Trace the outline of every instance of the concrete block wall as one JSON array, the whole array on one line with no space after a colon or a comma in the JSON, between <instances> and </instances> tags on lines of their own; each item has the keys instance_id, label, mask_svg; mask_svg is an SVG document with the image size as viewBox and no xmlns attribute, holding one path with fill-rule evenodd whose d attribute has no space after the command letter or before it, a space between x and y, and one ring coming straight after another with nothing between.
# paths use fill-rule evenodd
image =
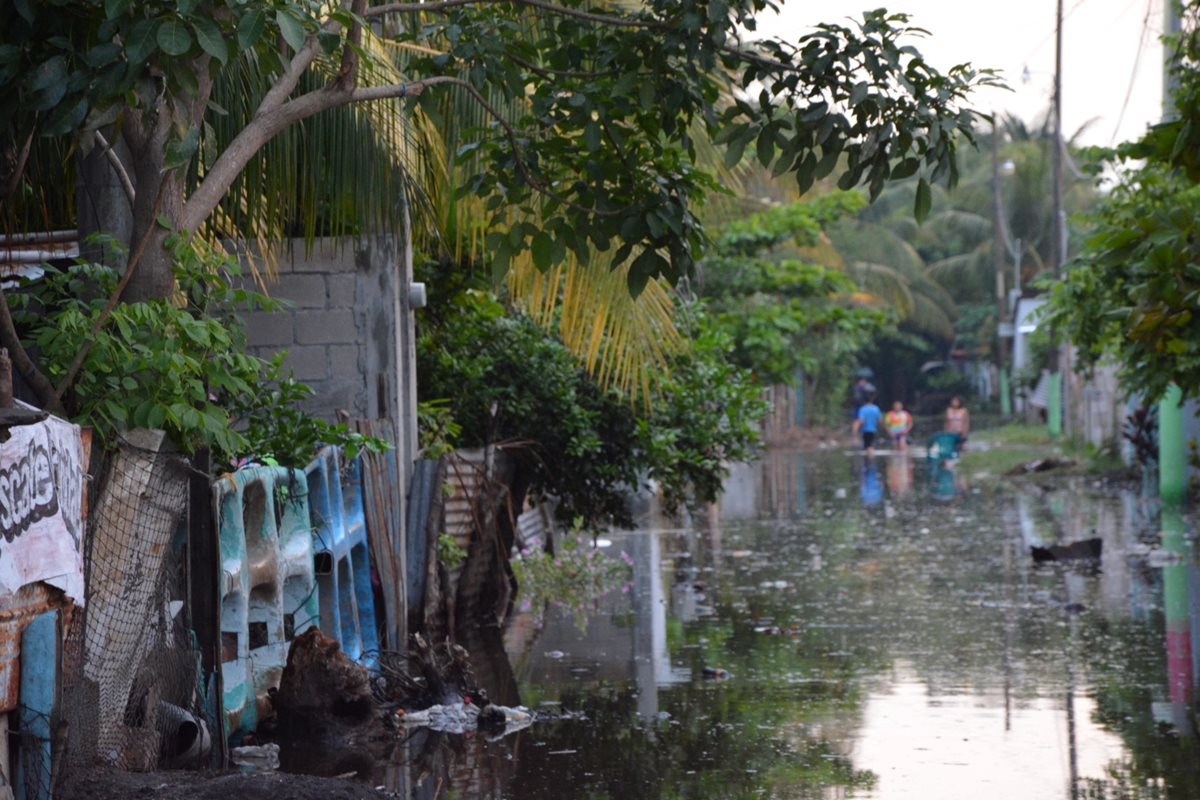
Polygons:
<instances>
[{"instance_id":1,"label":"concrete block wall","mask_svg":"<svg viewBox=\"0 0 1200 800\"><path fill-rule=\"evenodd\" d=\"M244 318L250 353L266 359L286 349L286 366L316 393L306 402L306 410L331 421L340 409L357 418L395 417L395 351L396 347L395 290L402 284L394 239L382 236L359 240L316 239L310 250L301 239L288 242L278 262L278 279L268 282L268 295L288 302L288 307L280 311L247 313Z\"/></svg>"}]
</instances>

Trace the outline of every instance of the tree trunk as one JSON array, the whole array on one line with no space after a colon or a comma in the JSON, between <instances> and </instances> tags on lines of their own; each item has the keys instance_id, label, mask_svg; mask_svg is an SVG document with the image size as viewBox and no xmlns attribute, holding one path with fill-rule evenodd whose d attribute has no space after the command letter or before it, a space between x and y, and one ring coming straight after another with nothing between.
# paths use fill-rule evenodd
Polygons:
<instances>
[{"instance_id":1,"label":"tree trunk","mask_svg":"<svg viewBox=\"0 0 1200 800\"><path fill-rule=\"evenodd\" d=\"M145 302L150 300L170 298L175 289L175 280L172 260L164 245L178 224L182 211L184 196L183 176L177 171L162 172L163 149L152 146L152 151L138 161L135 184L137 195L134 207L132 238L135 246L145 236L150 237L143 254L121 298L123 302ZM170 229L158 223L161 216Z\"/></svg>"},{"instance_id":2,"label":"tree trunk","mask_svg":"<svg viewBox=\"0 0 1200 800\"><path fill-rule=\"evenodd\" d=\"M147 246L121 298L125 302L143 302L155 299L167 299L173 294L176 286L172 258L163 246L171 234L181 229L186 185L186 168L167 168L167 148L174 135L201 125L212 87L208 56L202 56L191 62L199 83L198 90L188 103L179 106L161 107L143 122L129 126L126 142L132 153L133 169L130 176L135 188L131 239L134 253L143 237L148 237Z\"/></svg>"},{"instance_id":3,"label":"tree trunk","mask_svg":"<svg viewBox=\"0 0 1200 800\"><path fill-rule=\"evenodd\" d=\"M79 232L80 256L89 261L105 264L116 269L122 268L122 261L111 247L96 244L88 240L94 234L102 234L112 237L128 252L132 249L133 208L114 168L100 146L96 146L85 156L77 156L76 195L77 227ZM119 139L114 145L114 152L128 170L131 159L128 149Z\"/></svg>"}]
</instances>

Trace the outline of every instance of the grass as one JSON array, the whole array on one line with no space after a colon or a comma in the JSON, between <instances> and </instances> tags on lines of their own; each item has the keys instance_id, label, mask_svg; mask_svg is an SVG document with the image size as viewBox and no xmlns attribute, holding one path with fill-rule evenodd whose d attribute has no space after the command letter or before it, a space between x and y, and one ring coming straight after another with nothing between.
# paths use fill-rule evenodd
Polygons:
<instances>
[{"instance_id":1,"label":"grass","mask_svg":"<svg viewBox=\"0 0 1200 800\"><path fill-rule=\"evenodd\" d=\"M1092 446L1073 441L1051 439L1044 425L1009 424L972 433L967 448L963 454L960 466L970 474L981 473L1000 475L1021 464L1046 458L1073 459L1077 464L1068 470L1059 470L1058 473L1087 474L1097 475L1117 473L1126 470L1117 453L1101 451Z\"/></svg>"}]
</instances>

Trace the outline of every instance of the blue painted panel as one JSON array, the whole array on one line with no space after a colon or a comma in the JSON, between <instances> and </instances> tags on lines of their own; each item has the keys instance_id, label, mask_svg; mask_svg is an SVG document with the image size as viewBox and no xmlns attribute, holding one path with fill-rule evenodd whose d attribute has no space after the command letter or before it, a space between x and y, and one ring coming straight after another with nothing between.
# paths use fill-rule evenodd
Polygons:
<instances>
[{"instance_id":1,"label":"blue painted panel","mask_svg":"<svg viewBox=\"0 0 1200 800\"><path fill-rule=\"evenodd\" d=\"M40 614L27 626L21 637L20 704L19 725L21 733L21 749L16 771L16 800L51 800L52 755L51 748L51 721L57 709L61 676L61 638L58 610Z\"/></svg>"},{"instance_id":2,"label":"blue painted panel","mask_svg":"<svg viewBox=\"0 0 1200 800\"><path fill-rule=\"evenodd\" d=\"M327 446L306 468L313 540L317 564L316 578L320 604L320 629L339 642L343 650L350 658L368 665L375 663L379 647L363 499L360 460L344 463L340 450Z\"/></svg>"}]
</instances>

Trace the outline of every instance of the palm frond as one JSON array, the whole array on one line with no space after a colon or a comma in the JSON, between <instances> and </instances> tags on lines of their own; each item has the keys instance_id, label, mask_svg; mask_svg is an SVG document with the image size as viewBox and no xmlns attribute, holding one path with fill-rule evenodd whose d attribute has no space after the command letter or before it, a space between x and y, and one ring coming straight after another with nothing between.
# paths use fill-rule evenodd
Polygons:
<instances>
[{"instance_id":1,"label":"palm frond","mask_svg":"<svg viewBox=\"0 0 1200 800\"><path fill-rule=\"evenodd\" d=\"M648 399L656 389L659 377L668 366L671 356L683 346L683 340L674 323L674 300L668 286L658 280L649 282L637 298L631 296L627 287L628 264L615 269L602 260L583 265L571 255L565 263L544 273L534 266L531 259L521 258L510 267L506 280L510 300L544 327L556 329L566 346L579 357L582 365L601 385L614 387L626 395Z\"/></svg>"},{"instance_id":2,"label":"palm frond","mask_svg":"<svg viewBox=\"0 0 1200 800\"><path fill-rule=\"evenodd\" d=\"M955 334L953 319L947 314L945 309L931 298L922 294L915 294L914 299L914 313L902 322L902 326L911 330L939 338L947 342L953 341Z\"/></svg>"},{"instance_id":3,"label":"palm frond","mask_svg":"<svg viewBox=\"0 0 1200 800\"><path fill-rule=\"evenodd\" d=\"M900 319L906 319L915 311L915 302L909 278L890 265L869 261L854 261L847 266L845 272L861 290L879 298L894 309Z\"/></svg>"}]
</instances>

